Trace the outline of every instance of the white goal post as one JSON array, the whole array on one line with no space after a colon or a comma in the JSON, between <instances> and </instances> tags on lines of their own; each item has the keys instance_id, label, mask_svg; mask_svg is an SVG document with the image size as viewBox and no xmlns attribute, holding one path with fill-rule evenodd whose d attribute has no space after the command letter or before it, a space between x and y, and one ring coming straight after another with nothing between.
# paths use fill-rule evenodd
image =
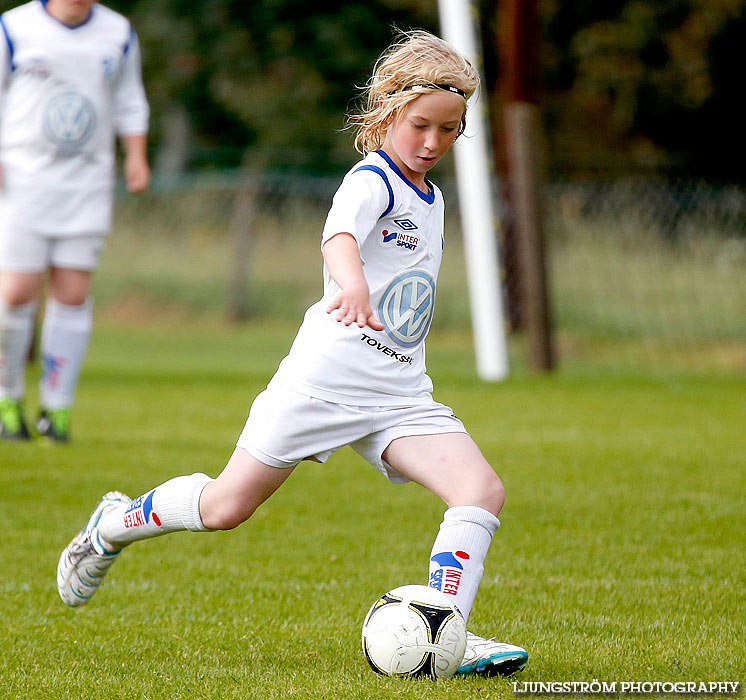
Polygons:
<instances>
[{"instance_id":1,"label":"white goal post","mask_svg":"<svg viewBox=\"0 0 746 700\"><path fill-rule=\"evenodd\" d=\"M495 213L492 192L493 175L487 136L487 107L484 84L480 93L470 107L467 131L454 145L454 151L472 323L478 376L485 381L495 381L505 378L509 371L506 331L499 267L499 255L496 231L498 219ZM468 57L481 72L482 63L475 30L475 10L469 0L438 0L442 37Z\"/></svg>"}]
</instances>

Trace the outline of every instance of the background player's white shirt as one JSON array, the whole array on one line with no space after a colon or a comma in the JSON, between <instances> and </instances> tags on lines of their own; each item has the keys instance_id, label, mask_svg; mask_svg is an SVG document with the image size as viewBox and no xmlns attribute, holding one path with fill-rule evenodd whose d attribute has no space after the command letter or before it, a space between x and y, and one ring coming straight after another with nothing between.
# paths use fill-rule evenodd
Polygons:
<instances>
[{"instance_id":1,"label":"background player's white shirt","mask_svg":"<svg viewBox=\"0 0 746 700\"><path fill-rule=\"evenodd\" d=\"M348 172L336 193L323 230L322 244L340 232L351 233L357 240L375 316L386 326L384 332L340 323L325 310L340 290L324 266L324 297L307 311L302 325L288 355L282 362L272 382L327 401L356 405L404 405L431 400L432 383L425 371L425 341L434 309L436 281L442 257L444 205L440 190L430 182L430 195L418 190L382 151L370 154Z\"/></svg>"},{"instance_id":2,"label":"background player's white shirt","mask_svg":"<svg viewBox=\"0 0 746 700\"><path fill-rule=\"evenodd\" d=\"M126 17L96 3L87 22L70 28L48 14L41 0L35 0L4 13L0 18L0 152L5 194L5 208L3 225L54 235L104 233L110 228L115 170L114 135L144 134L147 130L148 108L141 79L139 47L135 35Z\"/></svg>"}]
</instances>

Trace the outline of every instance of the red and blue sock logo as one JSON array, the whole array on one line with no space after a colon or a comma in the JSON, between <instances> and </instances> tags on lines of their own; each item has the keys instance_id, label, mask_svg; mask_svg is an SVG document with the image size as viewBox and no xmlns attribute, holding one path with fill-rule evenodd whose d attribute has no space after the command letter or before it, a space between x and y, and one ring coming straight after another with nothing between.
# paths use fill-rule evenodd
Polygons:
<instances>
[{"instance_id":1,"label":"red and blue sock logo","mask_svg":"<svg viewBox=\"0 0 746 700\"><path fill-rule=\"evenodd\" d=\"M42 358L42 382L52 388L56 388L59 382L61 372L67 360L61 356L54 356L45 352Z\"/></svg>"},{"instance_id":2,"label":"red and blue sock logo","mask_svg":"<svg viewBox=\"0 0 746 700\"><path fill-rule=\"evenodd\" d=\"M429 561L437 565L437 568L431 568L429 586L449 595L455 596L458 592L464 567L463 562L470 560L470 556L467 552L460 550L453 552L443 552L433 555Z\"/></svg>"},{"instance_id":3,"label":"red and blue sock logo","mask_svg":"<svg viewBox=\"0 0 746 700\"><path fill-rule=\"evenodd\" d=\"M124 518L124 524L125 528L139 527L148 524L151 520L156 526L161 527L161 521L153 509L153 500L155 489L147 494L145 494L132 501L125 513Z\"/></svg>"}]
</instances>

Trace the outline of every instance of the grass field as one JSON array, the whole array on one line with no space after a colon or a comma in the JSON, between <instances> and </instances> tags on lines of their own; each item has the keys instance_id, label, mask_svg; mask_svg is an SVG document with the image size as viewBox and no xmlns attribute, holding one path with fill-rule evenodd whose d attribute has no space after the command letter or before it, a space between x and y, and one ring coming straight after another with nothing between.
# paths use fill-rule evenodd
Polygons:
<instances>
[{"instance_id":1,"label":"grass field","mask_svg":"<svg viewBox=\"0 0 746 700\"><path fill-rule=\"evenodd\" d=\"M123 555L92 602L81 609L67 609L57 597L54 574L58 556L103 492L116 487L134 496L175 475L201 470L215 476L228 457L254 395L263 387L292 340L296 322L263 322L230 329L215 321L173 324L117 323L98 318L73 421L74 443L66 447L0 444L0 601L0 698L180 699L513 698L513 687L503 679L454 679L442 682L384 679L370 672L359 649L359 629L368 606L383 590L404 583L424 582L428 553L444 506L416 485L393 487L348 449L334 456L327 465L304 464L250 522L229 533L175 535L135 545ZM526 646L531 660L520 681L746 681L746 514L746 431L744 425L746 378L732 375L608 373L570 368L552 376L532 376L519 371L502 384L486 385L475 380L468 333L434 329L429 346L429 366L438 399L453 405L506 483L508 498L469 627L476 632Z\"/></svg>"}]
</instances>

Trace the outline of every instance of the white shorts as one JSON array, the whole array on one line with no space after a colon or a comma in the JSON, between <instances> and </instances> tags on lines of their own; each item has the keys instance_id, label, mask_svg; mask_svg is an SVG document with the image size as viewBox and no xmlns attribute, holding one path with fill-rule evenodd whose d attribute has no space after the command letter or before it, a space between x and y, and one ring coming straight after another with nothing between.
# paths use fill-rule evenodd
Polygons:
<instances>
[{"instance_id":1,"label":"white shorts","mask_svg":"<svg viewBox=\"0 0 746 700\"><path fill-rule=\"evenodd\" d=\"M290 468L306 458L325 463L336 450L348 445L385 475L392 483L404 483L410 480L400 474L382 459L383 452L394 439L401 437L459 432L466 433L465 427L448 406L433 401L422 404L383 407L355 406L333 403L307 396L285 388L273 386L260 393L253 402L249 416L237 444L263 463L277 468Z\"/></svg>"},{"instance_id":2,"label":"white shorts","mask_svg":"<svg viewBox=\"0 0 746 700\"><path fill-rule=\"evenodd\" d=\"M0 230L0 269L22 272L39 272L51 267L80 270L92 270L96 268L105 242L105 234L98 234L50 236L26 230L20 230L2 226Z\"/></svg>"}]
</instances>

